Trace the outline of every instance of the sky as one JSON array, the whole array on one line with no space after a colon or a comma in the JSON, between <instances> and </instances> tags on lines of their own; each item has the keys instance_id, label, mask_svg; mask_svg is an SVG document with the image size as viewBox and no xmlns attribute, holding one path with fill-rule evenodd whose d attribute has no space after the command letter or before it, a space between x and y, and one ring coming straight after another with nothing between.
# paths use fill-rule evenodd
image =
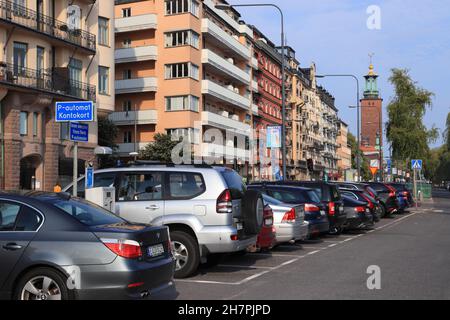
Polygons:
<instances>
[{"instance_id":1,"label":"sky","mask_svg":"<svg viewBox=\"0 0 450 320\"><path fill-rule=\"evenodd\" d=\"M424 122L430 128L434 125L443 130L447 115L450 111L450 0L444 0L314 0L268 0L268 3L278 4L284 12L287 44L296 50L296 57L304 68L315 62L318 74L354 74L360 76L361 88L365 88L363 75L367 74L370 61L369 54L374 54L373 61L376 72L379 76L378 83L381 95L384 100L384 122L386 122L386 108L395 93L389 81L392 68L405 68L410 70L410 75L420 86L434 93L433 107L427 111ZM356 111L347 107L356 104L355 81L350 78L328 78L318 80L336 99L336 105L340 111L340 117L350 125L351 132L356 133ZM274 8L241 8L236 8L242 15L242 19L249 24L254 24L276 44L280 43L280 25L279 16ZM368 28L367 23L373 12L367 13L368 8L374 5L380 9L379 29ZM265 1L264 0L229 0L229 4L247 4ZM444 142L440 139L432 147L440 145Z\"/></svg>"}]
</instances>

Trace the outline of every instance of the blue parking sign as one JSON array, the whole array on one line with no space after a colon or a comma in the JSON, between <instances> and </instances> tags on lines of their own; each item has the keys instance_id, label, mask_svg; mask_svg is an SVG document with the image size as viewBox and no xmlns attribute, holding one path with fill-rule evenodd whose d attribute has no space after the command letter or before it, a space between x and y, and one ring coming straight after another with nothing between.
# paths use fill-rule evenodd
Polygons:
<instances>
[{"instance_id":1,"label":"blue parking sign","mask_svg":"<svg viewBox=\"0 0 450 320\"><path fill-rule=\"evenodd\" d=\"M89 189L94 187L94 168L92 167L88 167L87 169L86 167L86 172L85 177L86 175L86 189Z\"/></svg>"},{"instance_id":2,"label":"blue parking sign","mask_svg":"<svg viewBox=\"0 0 450 320\"><path fill-rule=\"evenodd\" d=\"M75 101L73 102L56 102L55 119L56 122L94 122L94 103L91 101Z\"/></svg>"},{"instance_id":3,"label":"blue parking sign","mask_svg":"<svg viewBox=\"0 0 450 320\"><path fill-rule=\"evenodd\" d=\"M70 125L70 140L76 142L88 142L89 138L89 126L90 125L71 122Z\"/></svg>"}]
</instances>

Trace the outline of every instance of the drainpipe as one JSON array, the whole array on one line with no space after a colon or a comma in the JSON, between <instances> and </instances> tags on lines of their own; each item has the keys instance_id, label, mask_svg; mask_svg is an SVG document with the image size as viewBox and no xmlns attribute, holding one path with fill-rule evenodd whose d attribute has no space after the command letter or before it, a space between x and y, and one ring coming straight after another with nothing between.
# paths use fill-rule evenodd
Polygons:
<instances>
[{"instance_id":1,"label":"drainpipe","mask_svg":"<svg viewBox=\"0 0 450 320\"><path fill-rule=\"evenodd\" d=\"M3 114L3 105L1 100L0 103L0 141L1 139L0 148L0 155L1 161L0 166L0 170L1 184L2 188L5 188L5 179L4 172L5 174L4 165L5 161L4 156L5 155L4 148L4 133Z\"/></svg>"}]
</instances>

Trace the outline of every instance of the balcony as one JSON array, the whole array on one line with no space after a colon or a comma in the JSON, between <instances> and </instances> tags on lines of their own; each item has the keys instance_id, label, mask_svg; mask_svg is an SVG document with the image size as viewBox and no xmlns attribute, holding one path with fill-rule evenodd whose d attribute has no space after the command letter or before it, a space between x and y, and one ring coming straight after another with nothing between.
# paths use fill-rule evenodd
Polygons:
<instances>
[{"instance_id":1,"label":"balcony","mask_svg":"<svg viewBox=\"0 0 450 320\"><path fill-rule=\"evenodd\" d=\"M157 60L158 55L157 46L144 46L140 47L115 49L115 60L116 64L142 61Z\"/></svg>"},{"instance_id":2,"label":"balcony","mask_svg":"<svg viewBox=\"0 0 450 320\"><path fill-rule=\"evenodd\" d=\"M210 37L214 41L216 45L222 48L227 51L227 53L233 54L247 61L251 58L251 50L244 45L236 38L232 36L222 29L217 25L208 19L202 19L202 31L206 37Z\"/></svg>"},{"instance_id":3,"label":"balcony","mask_svg":"<svg viewBox=\"0 0 450 320\"><path fill-rule=\"evenodd\" d=\"M66 22L59 21L49 16L39 14L35 11L9 1L0 1L0 23L10 25L49 37L87 51L91 54L96 53L96 35L80 29L70 29Z\"/></svg>"},{"instance_id":4,"label":"balcony","mask_svg":"<svg viewBox=\"0 0 450 320\"><path fill-rule=\"evenodd\" d=\"M157 92L157 79L154 77L148 77L146 78L138 78L122 80L116 80L115 83L116 94L136 93L145 92Z\"/></svg>"},{"instance_id":5,"label":"balcony","mask_svg":"<svg viewBox=\"0 0 450 320\"><path fill-rule=\"evenodd\" d=\"M157 14L146 14L144 15L140 15L115 19L115 33L119 33L144 30L153 29L157 28Z\"/></svg>"},{"instance_id":6,"label":"balcony","mask_svg":"<svg viewBox=\"0 0 450 320\"><path fill-rule=\"evenodd\" d=\"M133 125L136 123L138 125L152 124L156 124L158 119L156 110L144 110L140 111L120 112L115 112L109 115L109 119L113 122L118 126Z\"/></svg>"},{"instance_id":7,"label":"balcony","mask_svg":"<svg viewBox=\"0 0 450 320\"><path fill-rule=\"evenodd\" d=\"M254 69L258 70L259 68L259 63L257 58L253 57L251 59L251 67Z\"/></svg>"},{"instance_id":8,"label":"balcony","mask_svg":"<svg viewBox=\"0 0 450 320\"><path fill-rule=\"evenodd\" d=\"M235 159L243 161L250 161L250 156L251 152L248 150L236 148L232 146L227 146L210 143L202 143L201 148L202 156L205 157L223 158L230 159Z\"/></svg>"},{"instance_id":9,"label":"balcony","mask_svg":"<svg viewBox=\"0 0 450 320\"><path fill-rule=\"evenodd\" d=\"M229 131L235 132L242 135L249 136L251 135L251 127L248 125L238 120L232 119L227 116L222 115L211 112L207 111L203 112L201 117L203 125L206 125L226 130L231 130Z\"/></svg>"},{"instance_id":10,"label":"balcony","mask_svg":"<svg viewBox=\"0 0 450 320\"><path fill-rule=\"evenodd\" d=\"M257 81L253 80L251 82L251 88L253 92L259 92L259 86Z\"/></svg>"},{"instance_id":11,"label":"balcony","mask_svg":"<svg viewBox=\"0 0 450 320\"><path fill-rule=\"evenodd\" d=\"M208 95L225 103L247 110L249 110L251 104L250 99L246 98L242 96L238 93L234 91L220 85L209 80L202 80L202 94Z\"/></svg>"},{"instance_id":12,"label":"balcony","mask_svg":"<svg viewBox=\"0 0 450 320\"><path fill-rule=\"evenodd\" d=\"M16 87L28 90L34 90L69 98L70 99L78 99L92 101L96 101L96 87L85 83L70 80L67 76L63 76L61 72L56 72L56 69L52 70L37 70L18 66L18 65L4 63L0 63L0 83L4 85Z\"/></svg>"},{"instance_id":13,"label":"balcony","mask_svg":"<svg viewBox=\"0 0 450 320\"><path fill-rule=\"evenodd\" d=\"M202 63L210 66L217 72L240 82L240 83L248 85L250 82L250 75L243 70L239 68L230 61L223 58L212 51L207 49L202 49Z\"/></svg>"},{"instance_id":14,"label":"balcony","mask_svg":"<svg viewBox=\"0 0 450 320\"><path fill-rule=\"evenodd\" d=\"M118 144L118 153L122 155L123 156L128 156L131 152L135 152L135 144L133 143L121 143L123 144ZM143 149L149 144L147 143L137 143L137 152L138 152Z\"/></svg>"}]
</instances>

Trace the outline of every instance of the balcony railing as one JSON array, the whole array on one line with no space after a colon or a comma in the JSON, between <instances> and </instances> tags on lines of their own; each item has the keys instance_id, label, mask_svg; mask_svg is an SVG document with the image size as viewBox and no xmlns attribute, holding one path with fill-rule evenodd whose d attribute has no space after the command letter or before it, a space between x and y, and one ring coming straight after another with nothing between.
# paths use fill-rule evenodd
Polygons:
<instances>
[{"instance_id":1,"label":"balcony railing","mask_svg":"<svg viewBox=\"0 0 450 320\"><path fill-rule=\"evenodd\" d=\"M250 110L251 104L250 99L247 98L234 91L220 85L212 81L208 80L202 80L202 93L216 98L228 104L239 107L246 110Z\"/></svg>"},{"instance_id":2,"label":"balcony railing","mask_svg":"<svg viewBox=\"0 0 450 320\"><path fill-rule=\"evenodd\" d=\"M125 63L143 61L152 60L156 60L158 55L157 46L140 46L142 47L126 48L115 49L115 63Z\"/></svg>"},{"instance_id":3,"label":"balcony railing","mask_svg":"<svg viewBox=\"0 0 450 320\"><path fill-rule=\"evenodd\" d=\"M116 94L136 93L141 92L157 92L157 79L154 77L146 77L144 78L124 79L120 80L116 80L115 83Z\"/></svg>"},{"instance_id":4,"label":"balcony railing","mask_svg":"<svg viewBox=\"0 0 450 320\"><path fill-rule=\"evenodd\" d=\"M51 70L36 70L12 64L0 63L0 82L6 84L43 91L50 93L84 100L95 101L96 99L96 87L88 84L68 79Z\"/></svg>"},{"instance_id":5,"label":"balcony railing","mask_svg":"<svg viewBox=\"0 0 450 320\"><path fill-rule=\"evenodd\" d=\"M109 119L119 126L124 125L133 125L135 122L137 125L150 124L156 124L158 119L157 112L156 110L142 110L135 112L136 111L124 112L115 112L109 115Z\"/></svg>"},{"instance_id":6,"label":"balcony railing","mask_svg":"<svg viewBox=\"0 0 450 320\"><path fill-rule=\"evenodd\" d=\"M35 11L9 1L2 0L0 3L0 21L19 26L30 30L31 31L40 33L53 38L61 40L88 50L91 52L96 52L96 35L80 29L70 29L67 23L55 19L49 16L39 14Z\"/></svg>"},{"instance_id":7,"label":"balcony railing","mask_svg":"<svg viewBox=\"0 0 450 320\"><path fill-rule=\"evenodd\" d=\"M208 49L202 49L202 63L207 64L211 66L216 70L229 76L241 83L248 85L251 79L249 74L235 65L233 62L226 59L220 56L212 51Z\"/></svg>"}]
</instances>

